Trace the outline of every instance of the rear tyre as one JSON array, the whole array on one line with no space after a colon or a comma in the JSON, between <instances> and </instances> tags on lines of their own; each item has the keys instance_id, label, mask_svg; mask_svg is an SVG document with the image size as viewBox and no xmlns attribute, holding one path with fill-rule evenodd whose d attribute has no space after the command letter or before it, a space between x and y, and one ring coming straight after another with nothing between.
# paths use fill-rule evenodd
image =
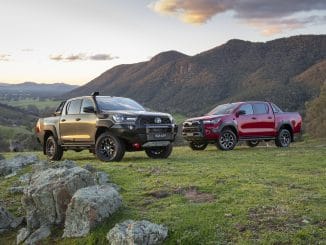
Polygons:
<instances>
[{"instance_id":1,"label":"rear tyre","mask_svg":"<svg viewBox=\"0 0 326 245\"><path fill-rule=\"evenodd\" d=\"M46 153L48 159L52 161L57 161L61 160L61 159L63 155L63 151L62 147L58 144L57 140L52 136L49 136L46 141L45 149L45 153Z\"/></svg>"},{"instance_id":2,"label":"rear tyre","mask_svg":"<svg viewBox=\"0 0 326 245\"><path fill-rule=\"evenodd\" d=\"M125 146L121 140L115 136L107 132L102 134L97 138L95 146L95 153L98 159L102 161L108 162L117 161L121 161L125 153Z\"/></svg>"},{"instance_id":3,"label":"rear tyre","mask_svg":"<svg viewBox=\"0 0 326 245\"><path fill-rule=\"evenodd\" d=\"M217 143L217 147L221 150L226 151L231 150L236 146L237 142L237 138L233 131L229 129L225 129L227 130L223 130L221 133Z\"/></svg>"},{"instance_id":4,"label":"rear tyre","mask_svg":"<svg viewBox=\"0 0 326 245\"><path fill-rule=\"evenodd\" d=\"M192 150L196 151L205 150L208 144L203 142L190 142L189 145Z\"/></svg>"},{"instance_id":5,"label":"rear tyre","mask_svg":"<svg viewBox=\"0 0 326 245\"><path fill-rule=\"evenodd\" d=\"M173 148L172 144L169 144L169 145L165 147L161 147L149 148L145 149L145 151L148 157L155 159L165 159L169 157L172 152Z\"/></svg>"},{"instance_id":6,"label":"rear tyre","mask_svg":"<svg viewBox=\"0 0 326 245\"><path fill-rule=\"evenodd\" d=\"M281 129L278 134L278 135L275 140L275 145L279 147L288 147L290 145L291 141L291 134L289 130L285 129Z\"/></svg>"},{"instance_id":7,"label":"rear tyre","mask_svg":"<svg viewBox=\"0 0 326 245\"><path fill-rule=\"evenodd\" d=\"M260 141L256 140L252 140L250 141L246 141L246 144L250 147L255 147L259 145Z\"/></svg>"}]
</instances>

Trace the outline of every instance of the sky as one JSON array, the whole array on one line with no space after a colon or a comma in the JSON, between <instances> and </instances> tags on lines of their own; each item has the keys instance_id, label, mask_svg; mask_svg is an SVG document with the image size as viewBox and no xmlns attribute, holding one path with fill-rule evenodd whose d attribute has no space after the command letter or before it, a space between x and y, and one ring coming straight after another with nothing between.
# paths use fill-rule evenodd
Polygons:
<instances>
[{"instance_id":1,"label":"sky","mask_svg":"<svg viewBox=\"0 0 326 245\"><path fill-rule=\"evenodd\" d=\"M80 85L87 83L109 69L117 65L147 61L160 52L174 50L190 55L194 55L220 45L231 39L239 39L260 42L296 35L307 34L325 34L326 28L326 0L0 0L0 82L11 83L18 83L28 81L43 83L50 83L61 82Z\"/></svg>"}]
</instances>

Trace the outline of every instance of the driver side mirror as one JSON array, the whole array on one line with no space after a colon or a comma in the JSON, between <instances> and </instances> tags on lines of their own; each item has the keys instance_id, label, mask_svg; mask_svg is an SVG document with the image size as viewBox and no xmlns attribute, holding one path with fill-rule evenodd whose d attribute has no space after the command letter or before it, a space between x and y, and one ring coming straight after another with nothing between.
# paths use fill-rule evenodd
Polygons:
<instances>
[{"instance_id":1,"label":"driver side mirror","mask_svg":"<svg viewBox=\"0 0 326 245\"><path fill-rule=\"evenodd\" d=\"M84 107L83 110L84 113L95 113L95 108L92 106L86 106L88 107Z\"/></svg>"},{"instance_id":2,"label":"driver side mirror","mask_svg":"<svg viewBox=\"0 0 326 245\"><path fill-rule=\"evenodd\" d=\"M246 115L246 112L244 110L240 110L236 112L236 116L239 117L241 115Z\"/></svg>"}]
</instances>

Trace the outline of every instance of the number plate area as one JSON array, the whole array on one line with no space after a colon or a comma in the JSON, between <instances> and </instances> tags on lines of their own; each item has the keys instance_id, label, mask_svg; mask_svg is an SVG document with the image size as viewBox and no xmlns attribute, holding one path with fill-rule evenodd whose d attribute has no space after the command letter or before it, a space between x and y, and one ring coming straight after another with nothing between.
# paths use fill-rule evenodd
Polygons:
<instances>
[{"instance_id":1,"label":"number plate area","mask_svg":"<svg viewBox=\"0 0 326 245\"><path fill-rule=\"evenodd\" d=\"M172 140L173 137L172 132L172 128L171 128L167 126L166 127L162 126L149 126L146 128L147 134L147 140L151 141L154 140Z\"/></svg>"}]
</instances>

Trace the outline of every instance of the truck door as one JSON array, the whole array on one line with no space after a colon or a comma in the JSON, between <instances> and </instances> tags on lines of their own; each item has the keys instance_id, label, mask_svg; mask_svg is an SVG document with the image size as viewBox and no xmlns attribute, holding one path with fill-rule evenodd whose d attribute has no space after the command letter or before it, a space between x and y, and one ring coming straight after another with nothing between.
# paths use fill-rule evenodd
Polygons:
<instances>
[{"instance_id":1,"label":"truck door","mask_svg":"<svg viewBox=\"0 0 326 245\"><path fill-rule=\"evenodd\" d=\"M79 121L75 124L76 135L75 139L76 143L90 143L95 141L96 125L97 116L96 115L94 110L95 106L92 99L90 98L84 98L82 101L81 108L78 117L77 117ZM92 109L93 107L93 111L89 111L91 107ZM88 108L88 111L83 109Z\"/></svg>"},{"instance_id":2,"label":"truck door","mask_svg":"<svg viewBox=\"0 0 326 245\"><path fill-rule=\"evenodd\" d=\"M252 103L254 112L253 116L253 120L255 123L253 124L254 130L255 128L254 136L263 137L274 137L275 125L274 115L270 107L267 103L259 102L253 104Z\"/></svg>"},{"instance_id":3,"label":"truck door","mask_svg":"<svg viewBox=\"0 0 326 245\"><path fill-rule=\"evenodd\" d=\"M249 137L252 136L254 130L253 125L252 116L253 118L253 109L251 104L249 103L245 103L247 104L243 104L238 108L237 112L239 112L241 111L237 117L237 121L239 136L241 138Z\"/></svg>"},{"instance_id":4,"label":"truck door","mask_svg":"<svg viewBox=\"0 0 326 245\"><path fill-rule=\"evenodd\" d=\"M68 101L62 113L60 121L60 132L61 140L65 143L74 143L76 136L76 129L75 131L76 124L79 120L78 118L80 111L82 100L80 99L76 99L74 100Z\"/></svg>"}]
</instances>

